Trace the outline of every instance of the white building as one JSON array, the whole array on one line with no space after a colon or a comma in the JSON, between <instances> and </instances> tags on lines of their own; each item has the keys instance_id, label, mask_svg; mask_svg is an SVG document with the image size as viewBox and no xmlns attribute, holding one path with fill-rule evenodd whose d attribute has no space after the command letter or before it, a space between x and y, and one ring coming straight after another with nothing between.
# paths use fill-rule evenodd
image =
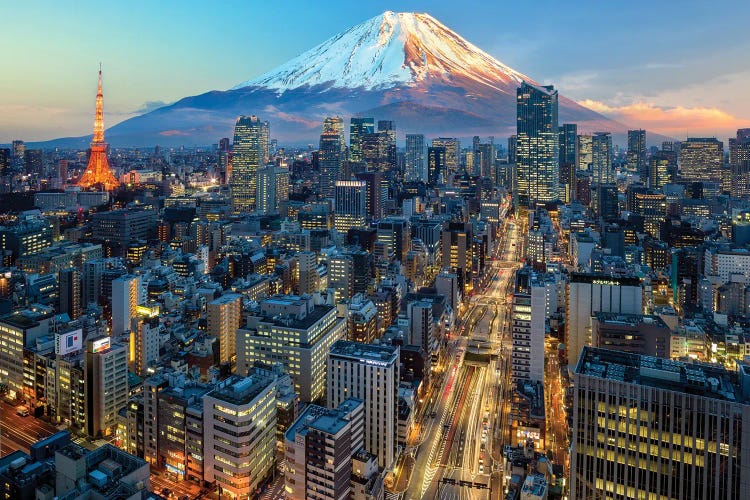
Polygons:
<instances>
[{"instance_id":1,"label":"white building","mask_svg":"<svg viewBox=\"0 0 750 500\"><path fill-rule=\"evenodd\" d=\"M399 346L360 343L340 340L332 346L328 355L327 406L334 409L351 397L364 400L365 406L365 449L378 457L378 465L383 468L391 467L396 456L398 425Z\"/></svg>"},{"instance_id":2,"label":"white building","mask_svg":"<svg viewBox=\"0 0 750 500\"><path fill-rule=\"evenodd\" d=\"M116 337L130 331L132 319L137 316L137 307L140 302L141 277L131 274L127 274L119 277L112 281L112 336Z\"/></svg>"},{"instance_id":3,"label":"white building","mask_svg":"<svg viewBox=\"0 0 750 500\"><path fill-rule=\"evenodd\" d=\"M86 394L85 398L87 431L89 436L94 437L108 436L112 433L117 422L118 412L127 405L128 397L128 374L127 351L125 347L111 342L110 337L99 337L86 340L85 362L84 366Z\"/></svg>"},{"instance_id":4,"label":"white building","mask_svg":"<svg viewBox=\"0 0 750 500\"><path fill-rule=\"evenodd\" d=\"M750 253L745 249L722 250L714 248L710 248L706 250L704 257L704 267L706 276L719 276L721 283L725 283L729 282L732 275L741 275L745 284L750 284Z\"/></svg>"},{"instance_id":5,"label":"white building","mask_svg":"<svg viewBox=\"0 0 750 500\"><path fill-rule=\"evenodd\" d=\"M580 273L572 273L568 287L566 306L566 346L569 371L572 371L584 346L591 345L591 319L595 312L607 312L633 314L642 314L642 291L640 280L636 277L612 277L600 274Z\"/></svg>"},{"instance_id":6,"label":"white building","mask_svg":"<svg viewBox=\"0 0 750 500\"><path fill-rule=\"evenodd\" d=\"M557 301L557 284L552 276L538 276L528 267L519 270L516 274L513 298L512 323L512 365L513 381L537 381L544 384L544 366L546 323L548 316L556 309Z\"/></svg>"},{"instance_id":7,"label":"white building","mask_svg":"<svg viewBox=\"0 0 750 500\"><path fill-rule=\"evenodd\" d=\"M224 381L218 388L203 396L204 448L204 480L209 483L216 483L220 488L220 492L241 500L256 498L256 490L261 483L270 477L275 466L276 400L276 383L274 377L262 372L251 371L248 377L232 376Z\"/></svg>"}]
</instances>

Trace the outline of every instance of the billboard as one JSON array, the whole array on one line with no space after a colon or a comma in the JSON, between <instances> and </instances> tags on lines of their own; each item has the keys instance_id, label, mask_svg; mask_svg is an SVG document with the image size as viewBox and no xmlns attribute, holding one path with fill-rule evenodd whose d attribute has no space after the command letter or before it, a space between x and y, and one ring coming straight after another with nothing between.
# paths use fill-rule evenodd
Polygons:
<instances>
[{"instance_id":1,"label":"billboard","mask_svg":"<svg viewBox=\"0 0 750 500\"><path fill-rule=\"evenodd\" d=\"M68 332L59 334L56 335L55 352L58 355L66 355L81 350L83 345L83 337L82 328Z\"/></svg>"},{"instance_id":2,"label":"billboard","mask_svg":"<svg viewBox=\"0 0 750 500\"><path fill-rule=\"evenodd\" d=\"M100 352L106 350L110 348L110 337L106 337L98 340L93 341L92 346L92 352L95 353Z\"/></svg>"}]
</instances>

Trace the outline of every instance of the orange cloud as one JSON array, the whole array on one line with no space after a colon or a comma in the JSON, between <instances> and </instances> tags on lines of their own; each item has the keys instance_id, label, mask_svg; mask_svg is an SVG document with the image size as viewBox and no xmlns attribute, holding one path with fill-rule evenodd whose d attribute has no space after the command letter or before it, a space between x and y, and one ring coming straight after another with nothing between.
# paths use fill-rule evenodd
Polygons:
<instances>
[{"instance_id":1,"label":"orange cloud","mask_svg":"<svg viewBox=\"0 0 750 500\"><path fill-rule=\"evenodd\" d=\"M750 120L738 118L718 108L698 107L661 107L649 102L637 102L622 106L611 106L600 101L587 99L578 102L583 106L626 123L630 126L639 126L662 134L681 136L687 132L691 135L696 135L702 133L713 135L720 133L731 133L737 129L750 126Z\"/></svg>"}]
</instances>

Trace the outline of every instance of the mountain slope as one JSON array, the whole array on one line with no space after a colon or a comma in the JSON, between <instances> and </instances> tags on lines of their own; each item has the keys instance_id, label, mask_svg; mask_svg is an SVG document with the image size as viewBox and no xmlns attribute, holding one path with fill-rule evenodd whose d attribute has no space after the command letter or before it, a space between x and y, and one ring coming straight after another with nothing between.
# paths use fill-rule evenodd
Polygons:
<instances>
[{"instance_id":1,"label":"mountain slope","mask_svg":"<svg viewBox=\"0 0 750 500\"><path fill-rule=\"evenodd\" d=\"M182 99L173 104L123 122L107 130L107 138L114 146L201 145L215 143L222 137L231 137L236 116L254 114L271 122L271 134L283 142L305 144L317 139L323 117L330 115L364 115L395 121L399 137L408 132L422 132L429 136L444 135L467 137L474 135L507 136L515 132L516 89L523 80L535 83L533 79L507 66L464 39L428 14L389 12L370 19L335 36L275 69L225 91L214 91ZM581 131L610 130L618 136L627 128L560 95L559 122L577 122Z\"/></svg>"}]
</instances>

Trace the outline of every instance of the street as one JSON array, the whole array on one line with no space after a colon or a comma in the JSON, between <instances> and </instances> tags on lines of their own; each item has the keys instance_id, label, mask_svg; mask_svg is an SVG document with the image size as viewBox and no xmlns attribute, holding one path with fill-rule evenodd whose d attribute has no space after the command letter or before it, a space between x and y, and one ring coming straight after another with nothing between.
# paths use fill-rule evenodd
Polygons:
<instances>
[{"instance_id":1,"label":"street","mask_svg":"<svg viewBox=\"0 0 750 500\"><path fill-rule=\"evenodd\" d=\"M509 441L509 390L510 371L509 354L512 343L509 337L508 295L514 271L519 265L517 242L521 233L515 224L505 221L496 255L497 259L488 262L486 290L479 290L470 300L468 309L463 313L449 344L447 370L428 403L427 420L423 422L422 441L406 450L415 458L408 486L398 497L409 499L434 498L457 499L475 499L498 498L502 491L501 446Z\"/></svg>"},{"instance_id":2,"label":"street","mask_svg":"<svg viewBox=\"0 0 750 500\"><path fill-rule=\"evenodd\" d=\"M0 456L4 456L14 451L21 450L28 453L30 445L55 433L59 430L53 425L30 415L25 417L21 416L16 413L17 407L3 401L0 404Z\"/></svg>"}]
</instances>

